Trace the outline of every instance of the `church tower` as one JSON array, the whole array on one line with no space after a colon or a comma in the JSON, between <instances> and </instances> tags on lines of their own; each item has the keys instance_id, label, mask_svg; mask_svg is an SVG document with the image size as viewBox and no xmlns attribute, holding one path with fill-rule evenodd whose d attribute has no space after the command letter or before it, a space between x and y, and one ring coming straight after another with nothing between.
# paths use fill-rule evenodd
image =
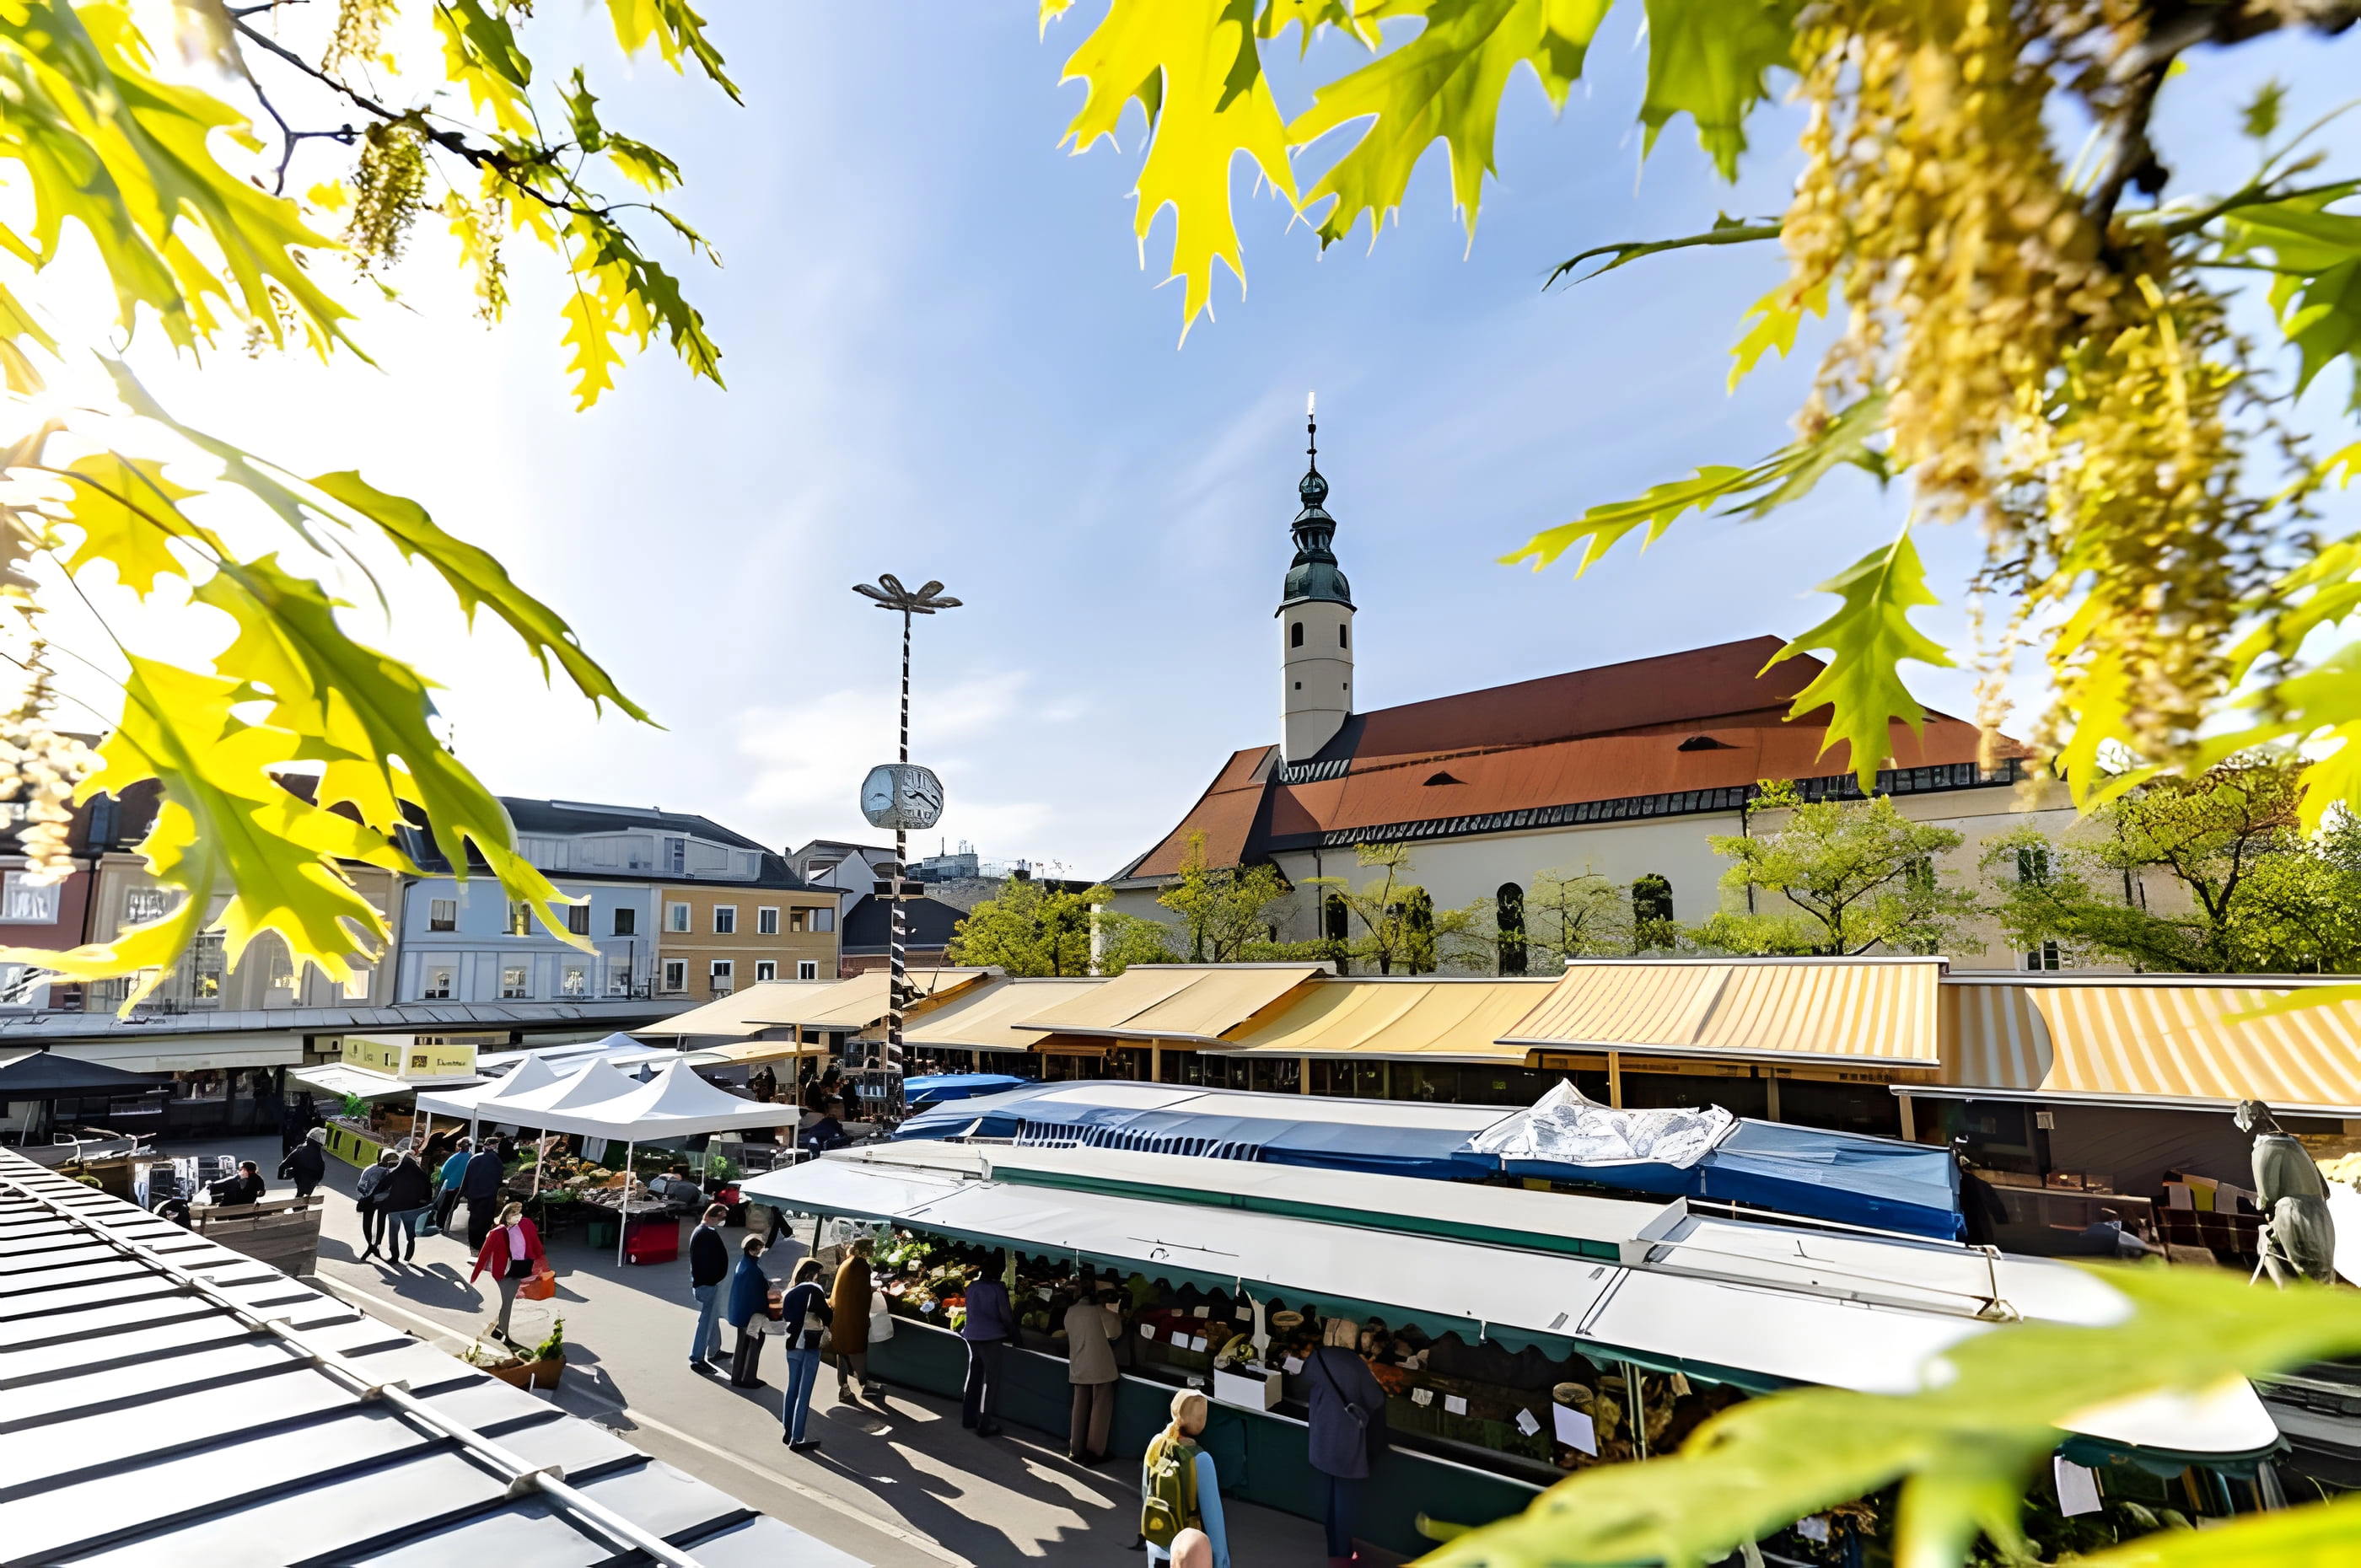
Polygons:
<instances>
[{"instance_id":1,"label":"church tower","mask_svg":"<svg viewBox=\"0 0 2361 1568\"><path fill-rule=\"evenodd\" d=\"M1297 549L1283 585L1282 601L1277 612L1282 642L1282 757L1290 764L1312 759L1336 733L1351 712L1353 606L1348 583L1330 548L1336 522L1323 508L1330 488L1316 467L1316 421L1313 405L1307 404L1308 465L1298 489L1303 506L1291 525Z\"/></svg>"}]
</instances>

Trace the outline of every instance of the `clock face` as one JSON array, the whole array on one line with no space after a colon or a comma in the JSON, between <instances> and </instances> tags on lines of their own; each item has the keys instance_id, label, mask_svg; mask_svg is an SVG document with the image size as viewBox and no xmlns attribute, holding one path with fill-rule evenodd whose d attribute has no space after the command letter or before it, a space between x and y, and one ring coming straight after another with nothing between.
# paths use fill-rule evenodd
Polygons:
<instances>
[{"instance_id":1,"label":"clock face","mask_svg":"<svg viewBox=\"0 0 2361 1568\"><path fill-rule=\"evenodd\" d=\"M884 828L928 828L939 822L943 808L944 790L939 779L928 768L913 764L882 764L871 770L861 790L861 805L865 817L873 826Z\"/></svg>"}]
</instances>

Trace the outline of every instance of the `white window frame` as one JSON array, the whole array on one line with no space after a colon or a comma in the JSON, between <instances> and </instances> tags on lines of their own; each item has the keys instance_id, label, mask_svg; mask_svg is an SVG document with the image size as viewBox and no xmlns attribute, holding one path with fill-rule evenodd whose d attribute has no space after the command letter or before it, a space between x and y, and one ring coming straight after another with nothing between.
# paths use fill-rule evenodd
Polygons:
<instances>
[{"instance_id":1,"label":"white window frame","mask_svg":"<svg viewBox=\"0 0 2361 1568\"><path fill-rule=\"evenodd\" d=\"M29 870L12 870L5 872L5 883L0 883L0 924L56 924L60 915L62 883L38 883L31 881Z\"/></svg>"},{"instance_id":2,"label":"white window frame","mask_svg":"<svg viewBox=\"0 0 2361 1568\"><path fill-rule=\"evenodd\" d=\"M672 934L687 934L692 928L692 907L689 904L668 902L665 905L665 931Z\"/></svg>"},{"instance_id":3,"label":"white window frame","mask_svg":"<svg viewBox=\"0 0 2361 1568\"><path fill-rule=\"evenodd\" d=\"M775 981L777 972L777 964L775 960L764 959L756 961L754 978L757 982Z\"/></svg>"},{"instance_id":4,"label":"white window frame","mask_svg":"<svg viewBox=\"0 0 2361 1568\"><path fill-rule=\"evenodd\" d=\"M711 907L712 933L716 935L737 935L737 921L738 906L733 904L718 904Z\"/></svg>"},{"instance_id":5,"label":"white window frame","mask_svg":"<svg viewBox=\"0 0 2361 1568\"><path fill-rule=\"evenodd\" d=\"M665 994L681 994L686 991L686 959L664 959L662 965L662 992Z\"/></svg>"},{"instance_id":6,"label":"white window frame","mask_svg":"<svg viewBox=\"0 0 2361 1568\"><path fill-rule=\"evenodd\" d=\"M2052 972L2063 968L2063 958L2059 944L2053 940L2048 940L2022 954L2024 968L2027 972Z\"/></svg>"},{"instance_id":7,"label":"white window frame","mask_svg":"<svg viewBox=\"0 0 2361 1568\"><path fill-rule=\"evenodd\" d=\"M124 924L127 927L146 924L165 918L178 906L181 895L171 888L157 887L133 887L126 890Z\"/></svg>"},{"instance_id":8,"label":"white window frame","mask_svg":"<svg viewBox=\"0 0 2361 1568\"><path fill-rule=\"evenodd\" d=\"M802 981L810 981L818 979L818 968L817 960L804 959L797 961L797 980Z\"/></svg>"},{"instance_id":9,"label":"white window frame","mask_svg":"<svg viewBox=\"0 0 2361 1568\"><path fill-rule=\"evenodd\" d=\"M568 934L578 936L588 936L592 934L591 928L594 907L588 902L566 905Z\"/></svg>"},{"instance_id":10,"label":"white window frame","mask_svg":"<svg viewBox=\"0 0 2361 1568\"><path fill-rule=\"evenodd\" d=\"M759 906L757 912L756 934L762 936L774 936L779 934L779 922L780 911L777 906Z\"/></svg>"},{"instance_id":11,"label":"white window frame","mask_svg":"<svg viewBox=\"0 0 2361 1568\"><path fill-rule=\"evenodd\" d=\"M533 992L530 965L502 965L500 971L500 1000L532 1000ZM512 981L511 976L520 977Z\"/></svg>"},{"instance_id":12,"label":"white window frame","mask_svg":"<svg viewBox=\"0 0 2361 1568\"><path fill-rule=\"evenodd\" d=\"M709 961L708 982L709 987L730 986L734 991L734 959L717 959Z\"/></svg>"},{"instance_id":13,"label":"white window frame","mask_svg":"<svg viewBox=\"0 0 2361 1568\"><path fill-rule=\"evenodd\" d=\"M458 901L456 896L448 898L437 897L429 899L427 930L431 932L456 932L457 928L458 912Z\"/></svg>"},{"instance_id":14,"label":"white window frame","mask_svg":"<svg viewBox=\"0 0 2361 1568\"><path fill-rule=\"evenodd\" d=\"M422 973L421 994L423 1000L451 1000L455 998L456 968L452 965L437 965L425 968ZM439 989L437 982L438 975L440 979Z\"/></svg>"},{"instance_id":15,"label":"white window frame","mask_svg":"<svg viewBox=\"0 0 2361 1568\"><path fill-rule=\"evenodd\" d=\"M355 966L350 971L342 987L342 997L347 1001L366 1001L370 997L373 974L370 969Z\"/></svg>"}]
</instances>

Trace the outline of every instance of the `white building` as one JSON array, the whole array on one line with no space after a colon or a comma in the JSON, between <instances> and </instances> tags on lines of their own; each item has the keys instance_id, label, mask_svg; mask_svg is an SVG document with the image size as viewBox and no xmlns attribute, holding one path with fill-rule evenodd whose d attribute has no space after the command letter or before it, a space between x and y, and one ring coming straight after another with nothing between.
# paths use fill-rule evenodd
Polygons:
<instances>
[{"instance_id":1,"label":"white building","mask_svg":"<svg viewBox=\"0 0 2361 1568\"><path fill-rule=\"evenodd\" d=\"M1763 828L1766 814L1752 808L1752 786L1763 779L1797 780L1811 797L1854 793L1847 746L1820 754L1824 729L1811 718L1786 721L1788 706L1823 667L1807 654L1770 664L1783 640L1765 636L1372 710L1357 709L1352 690L1356 608L1332 547L1336 522L1323 508L1330 488L1315 463L1298 486L1302 504L1278 612L1280 742L1232 754L1184 819L1110 880L1119 911L1170 920L1156 900L1200 834L1210 867L1270 862L1299 888L1308 877L1342 876L1358 884L1355 846L1383 841L1412 847L1412 877L1444 909L1484 900L1510 907L1543 871L1598 874L1627 886L1654 877L1669 886L1671 907L1648 912L1694 924L1722 906L1724 861L1707 840ZM1896 722L1878 784L1907 816L1956 829L1965 840L1942 869L1972 885L1983 842L2028 824L2056 833L2074 819L2059 786L2024 784L2022 753L1988 771L1978 766L1975 726L1932 712L1918 733ZM2007 951L1995 945L1951 953L1958 969L2057 968L2057 955ZM1279 940L1319 938L1324 912L1301 894L1283 914Z\"/></svg>"}]
</instances>

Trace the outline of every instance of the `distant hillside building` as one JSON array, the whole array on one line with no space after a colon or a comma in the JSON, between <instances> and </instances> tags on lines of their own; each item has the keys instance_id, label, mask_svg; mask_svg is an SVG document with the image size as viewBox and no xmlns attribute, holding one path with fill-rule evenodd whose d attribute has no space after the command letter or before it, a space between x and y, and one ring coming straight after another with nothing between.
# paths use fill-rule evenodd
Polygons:
<instances>
[{"instance_id":1,"label":"distant hillside building","mask_svg":"<svg viewBox=\"0 0 2361 1568\"><path fill-rule=\"evenodd\" d=\"M1707 839L1760 829L1764 816L1750 805L1758 780L1797 780L1811 797L1854 793L1846 745L1820 754L1825 729L1818 715L1787 722L1787 707L1824 667L1808 654L1770 665L1783 641L1767 635L1365 712L1352 702L1356 607L1333 547L1336 526L1315 456L1298 490L1301 504L1279 609L1280 742L1235 751L1182 820L1110 880L1119 911L1170 920L1157 900L1200 834L1210 867L1272 863L1295 885L1318 875L1358 880L1355 846L1385 841L1412 846L1414 877L1444 909L1479 901L1511 915L1541 872L1595 872L1627 886L1643 882L1650 914L1694 923L1721 906L1724 861ZM2028 802L2021 752L1982 769L1975 725L1932 712L1919 733L1895 723L1877 785L1908 816L1957 829L1966 840L1946 869L1972 883L1982 841L2030 823L2055 832L2073 820L2061 789L2050 784ZM1345 913L1300 895L1284 916L1279 939L1314 939ZM1952 955L1960 968L2057 968L2056 953L2016 954L1996 948Z\"/></svg>"}]
</instances>

